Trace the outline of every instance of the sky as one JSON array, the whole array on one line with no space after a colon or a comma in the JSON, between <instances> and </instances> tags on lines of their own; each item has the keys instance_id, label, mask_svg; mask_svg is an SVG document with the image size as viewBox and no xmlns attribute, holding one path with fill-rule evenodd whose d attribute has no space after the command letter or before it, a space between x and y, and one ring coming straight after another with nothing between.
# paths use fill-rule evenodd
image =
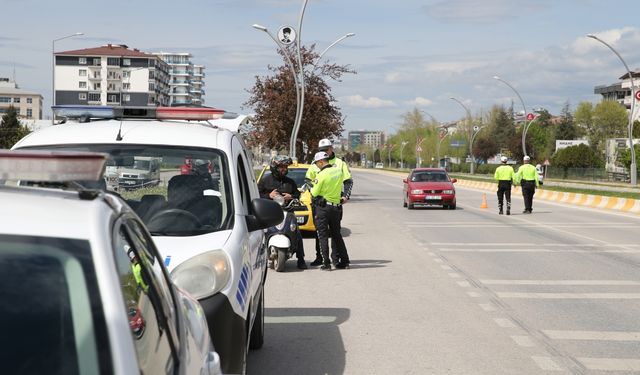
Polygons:
<instances>
[{"instance_id":1,"label":"sky","mask_svg":"<svg viewBox=\"0 0 640 375\"><path fill-rule=\"evenodd\" d=\"M442 122L455 121L465 117L465 109L451 97L463 103L475 117L497 104L510 105L513 100L516 111L522 107L514 91L492 77L498 75L520 93L528 110L541 107L557 115L567 102L573 110L582 101L598 102L600 97L593 93L595 86L615 83L627 71L614 53L602 44L585 36L591 32L613 46L633 70L640 69L640 0L308 0L300 34L302 45L315 44L318 53L347 33L356 33L332 47L323 57L323 61L349 66L357 72L329 85L345 120L345 130L381 130L393 133L402 122L403 115L416 108ZM107 2L92 0L1 0L3 29L0 33L0 77L14 77L22 89L41 93L44 97L45 115L50 113L51 100L52 40L78 32L84 35L55 42L55 52L95 47L109 43L122 44L148 52L191 52L194 63L206 66L205 104L233 112L250 114L252 109L244 106L256 77L268 75L267 65L282 65L276 45L266 34L251 27L256 22L274 32L286 24L296 28L304 0L193 0L171 1L111 0Z\"/></svg>"}]
</instances>

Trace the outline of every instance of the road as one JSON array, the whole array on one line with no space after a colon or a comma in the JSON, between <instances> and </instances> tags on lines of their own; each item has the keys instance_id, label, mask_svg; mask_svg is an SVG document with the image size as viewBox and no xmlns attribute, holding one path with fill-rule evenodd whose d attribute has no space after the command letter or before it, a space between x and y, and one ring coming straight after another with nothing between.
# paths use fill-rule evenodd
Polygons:
<instances>
[{"instance_id":1,"label":"road","mask_svg":"<svg viewBox=\"0 0 640 375\"><path fill-rule=\"evenodd\" d=\"M454 211L435 208L408 210L402 207L402 178L382 171L353 171L355 184L352 200L345 206L343 229L352 262L351 269L326 272L315 269L300 271L295 268L295 261L288 261L285 273L268 273L266 291L267 321L264 348L250 353L247 366L250 374L544 374L622 374L640 370L640 248L636 235L640 217L568 206L534 200L533 215L522 215L522 197L515 198L511 216L498 216L494 194L487 194L488 209L480 208L483 192L458 187L458 209ZM313 239L304 239L308 260L313 260Z\"/></svg>"}]
</instances>

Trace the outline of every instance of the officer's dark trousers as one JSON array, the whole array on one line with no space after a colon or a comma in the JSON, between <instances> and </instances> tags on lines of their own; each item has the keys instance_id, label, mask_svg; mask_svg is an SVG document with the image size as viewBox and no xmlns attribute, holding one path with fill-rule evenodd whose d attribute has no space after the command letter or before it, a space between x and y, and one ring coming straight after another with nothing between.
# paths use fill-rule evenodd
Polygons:
<instances>
[{"instance_id":1,"label":"officer's dark trousers","mask_svg":"<svg viewBox=\"0 0 640 375\"><path fill-rule=\"evenodd\" d=\"M315 241L316 259L322 259L322 253L321 255L320 245L317 233L316 231ZM335 252L337 248L336 240L332 235L331 240L331 250ZM312 206L312 214L314 218L314 222L315 220L315 206ZM343 214L342 206L339 206L340 210L340 222L342 219L342 212Z\"/></svg>"},{"instance_id":2,"label":"officer's dark trousers","mask_svg":"<svg viewBox=\"0 0 640 375\"><path fill-rule=\"evenodd\" d=\"M322 260L324 265L329 265L332 260L334 264L343 263L349 263L349 260L345 244L340 231L341 231L340 219L341 215L341 207L327 204L325 207L315 207L315 223ZM329 236L336 245L332 250L331 257L329 257Z\"/></svg>"},{"instance_id":3,"label":"officer's dark trousers","mask_svg":"<svg viewBox=\"0 0 640 375\"><path fill-rule=\"evenodd\" d=\"M535 181L531 180L523 180L521 183L523 197L524 199L525 210L532 213L532 203L536 188Z\"/></svg>"},{"instance_id":4,"label":"officer's dark trousers","mask_svg":"<svg viewBox=\"0 0 640 375\"><path fill-rule=\"evenodd\" d=\"M499 180L498 183L497 197L498 197L499 210L502 211L503 208L504 198L506 198L507 210L509 210L511 206L511 180Z\"/></svg>"}]
</instances>

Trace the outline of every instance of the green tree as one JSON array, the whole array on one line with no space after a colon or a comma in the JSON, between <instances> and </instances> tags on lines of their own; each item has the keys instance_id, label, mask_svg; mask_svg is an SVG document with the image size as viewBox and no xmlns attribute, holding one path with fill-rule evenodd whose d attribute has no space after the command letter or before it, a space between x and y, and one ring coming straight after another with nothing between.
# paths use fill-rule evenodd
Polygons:
<instances>
[{"instance_id":1,"label":"green tree","mask_svg":"<svg viewBox=\"0 0 640 375\"><path fill-rule=\"evenodd\" d=\"M18 141L31 132L26 126L23 126L18 118L18 114L14 106L10 106L2 117L2 121L0 125L0 149L9 149Z\"/></svg>"},{"instance_id":2,"label":"green tree","mask_svg":"<svg viewBox=\"0 0 640 375\"><path fill-rule=\"evenodd\" d=\"M574 126L573 116L570 110L569 101L564 106L561 113L561 120L555 129L555 140L575 140L578 136L578 131L575 125ZM555 144L554 149L555 151Z\"/></svg>"},{"instance_id":3,"label":"green tree","mask_svg":"<svg viewBox=\"0 0 640 375\"><path fill-rule=\"evenodd\" d=\"M283 66L269 66L270 76L255 77L255 84L248 92L252 95L243 105L252 109L254 113L253 128L248 131L247 143L274 149L288 149L296 113L296 90L291 69L286 63L285 52L295 64L294 51L292 45L279 53L283 58ZM305 67L305 102L297 142L298 160L306 160L317 151L317 144L320 139L338 136L343 132L344 120L327 80L340 82L343 74L357 73L348 66L326 63L322 65L315 65L319 56L314 50L315 45L301 47L302 62ZM310 146L305 156L302 146L303 142Z\"/></svg>"},{"instance_id":4,"label":"green tree","mask_svg":"<svg viewBox=\"0 0 640 375\"><path fill-rule=\"evenodd\" d=\"M515 134L516 130L511 116L505 107L496 105L490 110L488 121L488 132L497 145L498 149L503 149L508 148L511 139Z\"/></svg>"},{"instance_id":5,"label":"green tree","mask_svg":"<svg viewBox=\"0 0 640 375\"><path fill-rule=\"evenodd\" d=\"M473 148L474 156L476 160L486 163L488 159L494 156L499 152L499 148L496 142L493 138L489 137L482 137L474 141Z\"/></svg>"},{"instance_id":6,"label":"green tree","mask_svg":"<svg viewBox=\"0 0 640 375\"><path fill-rule=\"evenodd\" d=\"M580 145L568 147L557 151L553 156L551 161L552 165L563 169L565 179L569 168L600 168L605 165L600 153L588 146L581 143Z\"/></svg>"},{"instance_id":7,"label":"green tree","mask_svg":"<svg viewBox=\"0 0 640 375\"><path fill-rule=\"evenodd\" d=\"M380 162L381 160L381 156L379 148L374 151L373 157L373 161L376 163Z\"/></svg>"},{"instance_id":8,"label":"green tree","mask_svg":"<svg viewBox=\"0 0 640 375\"><path fill-rule=\"evenodd\" d=\"M618 151L617 161L628 170L630 170L631 164L631 154L630 149L623 149ZM638 161L640 160L640 145L636 144L634 148L636 159L636 168L639 173L640 171L640 165Z\"/></svg>"},{"instance_id":9,"label":"green tree","mask_svg":"<svg viewBox=\"0 0 640 375\"><path fill-rule=\"evenodd\" d=\"M590 144L596 150L603 151L605 143L608 138L624 137L626 134L625 130L628 123L628 117L626 108L615 101L602 101L594 107L591 103L585 102L581 102L578 106L574 115L575 122L580 128L584 129Z\"/></svg>"}]
</instances>

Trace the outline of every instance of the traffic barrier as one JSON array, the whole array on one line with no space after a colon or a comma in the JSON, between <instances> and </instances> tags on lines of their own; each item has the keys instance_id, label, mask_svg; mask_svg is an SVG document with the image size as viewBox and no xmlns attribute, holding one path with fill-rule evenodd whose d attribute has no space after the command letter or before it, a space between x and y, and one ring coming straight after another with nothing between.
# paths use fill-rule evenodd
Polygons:
<instances>
[{"instance_id":1,"label":"traffic barrier","mask_svg":"<svg viewBox=\"0 0 640 375\"><path fill-rule=\"evenodd\" d=\"M640 200L628 198L609 197L597 195L546 190L542 187L537 189L533 199L538 199L560 203L587 207L601 209L617 211L640 214ZM497 191L497 183L458 179L456 185L478 190L493 191ZM522 195L519 185L512 188L512 195ZM483 194L483 200L481 208L486 208L486 194Z\"/></svg>"}]
</instances>

